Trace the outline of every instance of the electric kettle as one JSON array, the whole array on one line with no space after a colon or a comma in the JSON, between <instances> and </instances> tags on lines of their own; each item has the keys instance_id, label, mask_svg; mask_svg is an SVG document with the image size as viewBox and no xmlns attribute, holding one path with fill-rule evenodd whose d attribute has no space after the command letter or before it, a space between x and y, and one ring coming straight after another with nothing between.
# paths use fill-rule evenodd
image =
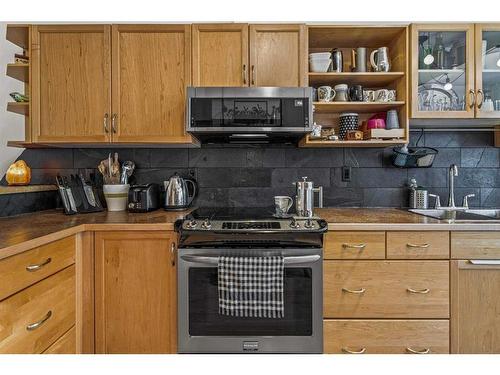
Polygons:
<instances>
[{"instance_id":1,"label":"electric kettle","mask_svg":"<svg viewBox=\"0 0 500 375\"><path fill-rule=\"evenodd\" d=\"M181 210L187 208L192 202L197 192L196 181L189 179L185 179L181 177L176 173L170 177L168 181L164 181L165 194L164 205L164 210ZM191 185L191 193L189 192L188 185Z\"/></svg>"}]
</instances>

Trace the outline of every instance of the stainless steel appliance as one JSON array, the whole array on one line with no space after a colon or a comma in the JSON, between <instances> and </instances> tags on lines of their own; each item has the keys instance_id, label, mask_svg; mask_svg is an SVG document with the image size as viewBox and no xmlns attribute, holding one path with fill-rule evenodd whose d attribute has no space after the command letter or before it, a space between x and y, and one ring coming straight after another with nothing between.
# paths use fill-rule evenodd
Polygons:
<instances>
[{"instance_id":1,"label":"stainless steel appliance","mask_svg":"<svg viewBox=\"0 0 500 375\"><path fill-rule=\"evenodd\" d=\"M321 186L314 189L314 183L311 181L307 181L307 177L302 177L302 181L295 182L294 184L296 187L296 212L299 217L309 218L314 216L314 193L317 192L318 194L318 207L323 207L323 190Z\"/></svg>"},{"instance_id":2,"label":"stainless steel appliance","mask_svg":"<svg viewBox=\"0 0 500 375\"><path fill-rule=\"evenodd\" d=\"M181 210L187 208L192 202L197 192L196 182L194 180L182 178L176 172L168 181L164 181L165 194L164 203L164 208L167 210ZM188 185L191 186L191 191L189 190Z\"/></svg>"},{"instance_id":3,"label":"stainless steel appliance","mask_svg":"<svg viewBox=\"0 0 500 375\"><path fill-rule=\"evenodd\" d=\"M187 95L187 117L186 130L194 135L205 143L247 143L296 142L305 134L312 131L312 103L313 89L309 87L296 88L260 87L221 88L215 87L199 88L189 87Z\"/></svg>"},{"instance_id":4,"label":"stainless steel appliance","mask_svg":"<svg viewBox=\"0 0 500 375\"><path fill-rule=\"evenodd\" d=\"M272 216L272 209L197 209L185 219L176 223L180 236L177 258L178 264L178 351L182 353L321 353L323 345L322 322L322 245L323 233L328 229L325 220L305 219L278 219ZM261 318L244 318L220 315L218 308L218 257L223 255L230 256L251 257L280 255L284 257L284 318L279 319Z\"/></svg>"},{"instance_id":5,"label":"stainless steel appliance","mask_svg":"<svg viewBox=\"0 0 500 375\"><path fill-rule=\"evenodd\" d=\"M155 183L151 183L144 185L135 185L130 187L128 195L128 210L131 212L149 212L155 210L159 208L159 185Z\"/></svg>"}]
</instances>

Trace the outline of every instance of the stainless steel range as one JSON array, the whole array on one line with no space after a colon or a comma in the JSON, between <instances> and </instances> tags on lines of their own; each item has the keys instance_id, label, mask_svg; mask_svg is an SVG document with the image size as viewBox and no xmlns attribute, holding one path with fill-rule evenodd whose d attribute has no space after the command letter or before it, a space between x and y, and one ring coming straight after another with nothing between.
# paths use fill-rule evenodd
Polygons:
<instances>
[{"instance_id":1,"label":"stainless steel range","mask_svg":"<svg viewBox=\"0 0 500 375\"><path fill-rule=\"evenodd\" d=\"M178 258L178 351L182 353L321 353L323 348L322 305L322 255L323 233L328 229L325 220L315 219L274 218L270 209L198 209L182 221L175 223L180 235ZM218 298L218 261L221 256L256 257L281 255L284 260L284 317L278 319L225 316L219 313Z\"/></svg>"}]
</instances>

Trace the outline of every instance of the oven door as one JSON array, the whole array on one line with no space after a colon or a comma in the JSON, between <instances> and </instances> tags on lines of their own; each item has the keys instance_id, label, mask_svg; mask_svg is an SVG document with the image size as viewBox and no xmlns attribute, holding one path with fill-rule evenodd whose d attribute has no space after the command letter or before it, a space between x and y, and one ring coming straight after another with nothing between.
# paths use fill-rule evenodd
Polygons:
<instances>
[{"instance_id":1,"label":"oven door","mask_svg":"<svg viewBox=\"0 0 500 375\"><path fill-rule=\"evenodd\" d=\"M274 251L267 249L238 250L230 249L179 249L178 262L178 351L182 353L322 353L323 344L322 325L322 258L320 249L282 249ZM243 318L220 315L218 309L217 260L220 255L249 256L258 256L273 255L278 252L285 257L284 290L285 315L283 319L260 318Z\"/></svg>"}]
</instances>

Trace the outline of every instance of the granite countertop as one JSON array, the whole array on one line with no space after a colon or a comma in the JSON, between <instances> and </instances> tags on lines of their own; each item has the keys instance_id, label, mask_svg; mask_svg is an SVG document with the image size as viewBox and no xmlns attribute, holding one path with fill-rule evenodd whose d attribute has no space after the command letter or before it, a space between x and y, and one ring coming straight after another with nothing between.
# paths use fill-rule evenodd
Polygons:
<instances>
[{"instance_id":1,"label":"granite countertop","mask_svg":"<svg viewBox=\"0 0 500 375\"><path fill-rule=\"evenodd\" d=\"M35 213L0 219L0 259L58 239L84 231L101 230L174 230L174 221L185 217L190 211L167 212L163 210L159 210L149 213L108 212L85 214L70 216L65 215L59 210L50 210ZM315 210L316 214L328 222L330 231L341 230L435 230L500 231L500 223L474 222L449 223L415 214L400 209L380 208L324 208Z\"/></svg>"}]
</instances>

